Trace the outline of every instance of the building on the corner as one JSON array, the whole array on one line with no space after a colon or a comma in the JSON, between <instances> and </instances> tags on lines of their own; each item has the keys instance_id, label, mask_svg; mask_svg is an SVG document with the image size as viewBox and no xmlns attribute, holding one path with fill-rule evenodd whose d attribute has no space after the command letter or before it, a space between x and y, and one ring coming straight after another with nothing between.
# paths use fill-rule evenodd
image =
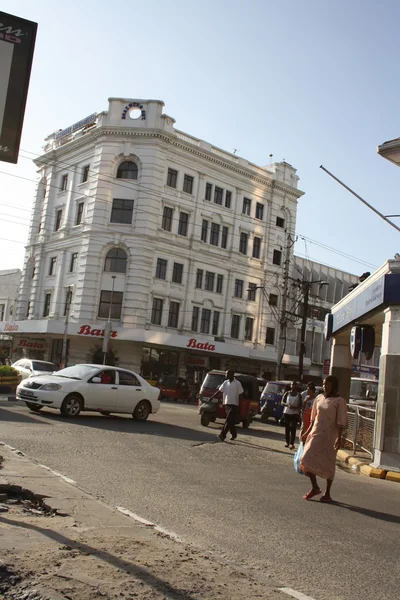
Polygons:
<instances>
[{"instance_id":1,"label":"building on the corner","mask_svg":"<svg viewBox=\"0 0 400 600\"><path fill-rule=\"evenodd\" d=\"M275 313L280 307L284 256L289 234L294 237L298 199L302 197L295 168L285 161L262 167L174 128L175 120L164 113L162 101L110 98L108 111L93 115L46 138L43 155L35 160L39 173L16 318L10 327L15 338L45 339L40 357L60 363L68 293L71 298L68 328L69 364L100 359L105 325L111 311L112 329L110 347L115 361L152 379L164 372L175 372L198 381L207 369L230 367L257 374L275 374L278 327ZM294 370L297 358L288 349L284 369ZM23 350L16 345L15 360Z\"/></svg>"}]
</instances>

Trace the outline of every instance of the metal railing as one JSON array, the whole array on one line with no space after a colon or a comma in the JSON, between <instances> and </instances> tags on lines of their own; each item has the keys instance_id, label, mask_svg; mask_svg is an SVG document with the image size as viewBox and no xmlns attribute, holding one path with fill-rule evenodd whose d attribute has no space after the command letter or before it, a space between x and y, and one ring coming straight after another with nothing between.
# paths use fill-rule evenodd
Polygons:
<instances>
[{"instance_id":1,"label":"metal railing","mask_svg":"<svg viewBox=\"0 0 400 600\"><path fill-rule=\"evenodd\" d=\"M373 456L373 446L376 416L376 411L377 410L352 404L347 406L348 412L348 425L342 437L351 444L353 448L353 454L356 454L356 450L361 450Z\"/></svg>"}]
</instances>

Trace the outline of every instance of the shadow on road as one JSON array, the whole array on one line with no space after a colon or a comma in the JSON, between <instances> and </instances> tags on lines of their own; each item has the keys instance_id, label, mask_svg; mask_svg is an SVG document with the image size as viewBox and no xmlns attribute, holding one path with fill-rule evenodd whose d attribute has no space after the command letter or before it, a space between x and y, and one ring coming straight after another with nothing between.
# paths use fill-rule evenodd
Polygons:
<instances>
[{"instance_id":1,"label":"shadow on road","mask_svg":"<svg viewBox=\"0 0 400 600\"><path fill-rule=\"evenodd\" d=\"M282 454L293 458L293 454L292 456L289 452L282 451L277 449L270 448L253 443L250 442L246 440L238 439L237 439L234 446L238 446L243 445L247 448L249 448L268 452L273 453Z\"/></svg>"},{"instance_id":2,"label":"shadow on road","mask_svg":"<svg viewBox=\"0 0 400 600\"><path fill-rule=\"evenodd\" d=\"M161 591L173 600L182 600L183 597L187 600L196 600L195 597L183 590L172 586L165 580L158 577L146 569L128 561L122 559L102 549L95 548L85 543L75 541L60 533L31 524L16 522L0 516L0 522L13 526L36 531L60 544L68 546L81 552L88 553L113 566L124 571L130 575L136 577L157 590Z\"/></svg>"},{"instance_id":3,"label":"shadow on road","mask_svg":"<svg viewBox=\"0 0 400 600\"><path fill-rule=\"evenodd\" d=\"M68 419L67 423L73 423L77 425L110 431L133 434L142 434L160 437L166 437L191 441L206 442L215 442L215 433L210 433L206 431L200 431L179 425L169 424L151 420L144 422L134 421L133 419L115 415L105 416L98 414L88 414L82 413L76 418ZM60 421L61 417L56 414L40 412L41 420L50 421Z\"/></svg>"},{"instance_id":4,"label":"shadow on road","mask_svg":"<svg viewBox=\"0 0 400 600\"><path fill-rule=\"evenodd\" d=\"M14 422L29 423L33 423L38 424L39 422L37 418L32 417L25 413L7 410L7 409L0 407L0 424L4 422ZM45 423L46 425L50 425L52 423Z\"/></svg>"},{"instance_id":5,"label":"shadow on road","mask_svg":"<svg viewBox=\"0 0 400 600\"><path fill-rule=\"evenodd\" d=\"M333 501L332 505L347 509L347 510L361 514L370 517L392 523L400 524L400 517L398 516L357 506L337 501Z\"/></svg>"}]
</instances>

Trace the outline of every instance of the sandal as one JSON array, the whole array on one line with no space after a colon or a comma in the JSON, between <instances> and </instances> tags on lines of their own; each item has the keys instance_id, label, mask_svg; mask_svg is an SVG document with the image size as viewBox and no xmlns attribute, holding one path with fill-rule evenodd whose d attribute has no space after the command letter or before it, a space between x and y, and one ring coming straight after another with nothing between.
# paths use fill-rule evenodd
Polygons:
<instances>
[{"instance_id":1,"label":"sandal","mask_svg":"<svg viewBox=\"0 0 400 600\"><path fill-rule=\"evenodd\" d=\"M322 493L320 489L319 489L315 491L314 490L310 490L308 493L303 496L303 499L308 500L309 500L314 497Z\"/></svg>"},{"instance_id":2,"label":"sandal","mask_svg":"<svg viewBox=\"0 0 400 600\"><path fill-rule=\"evenodd\" d=\"M333 499L331 497L324 494L320 499L320 502L329 503L333 502Z\"/></svg>"}]
</instances>

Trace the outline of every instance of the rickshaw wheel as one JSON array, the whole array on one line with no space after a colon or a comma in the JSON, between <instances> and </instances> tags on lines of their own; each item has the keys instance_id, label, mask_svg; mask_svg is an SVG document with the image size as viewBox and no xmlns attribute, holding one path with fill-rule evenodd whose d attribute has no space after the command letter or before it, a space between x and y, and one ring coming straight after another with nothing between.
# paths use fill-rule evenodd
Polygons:
<instances>
[{"instance_id":1,"label":"rickshaw wheel","mask_svg":"<svg viewBox=\"0 0 400 600\"><path fill-rule=\"evenodd\" d=\"M206 413L202 413L201 418L201 425L205 427L206 427L209 425L210 421L211 420L209 415Z\"/></svg>"},{"instance_id":2,"label":"rickshaw wheel","mask_svg":"<svg viewBox=\"0 0 400 600\"><path fill-rule=\"evenodd\" d=\"M245 429L249 428L251 421L250 419L244 419L242 422L242 427Z\"/></svg>"},{"instance_id":3,"label":"rickshaw wheel","mask_svg":"<svg viewBox=\"0 0 400 600\"><path fill-rule=\"evenodd\" d=\"M264 414L262 414L261 417L261 422L263 423L267 423L268 421L268 416Z\"/></svg>"}]
</instances>

